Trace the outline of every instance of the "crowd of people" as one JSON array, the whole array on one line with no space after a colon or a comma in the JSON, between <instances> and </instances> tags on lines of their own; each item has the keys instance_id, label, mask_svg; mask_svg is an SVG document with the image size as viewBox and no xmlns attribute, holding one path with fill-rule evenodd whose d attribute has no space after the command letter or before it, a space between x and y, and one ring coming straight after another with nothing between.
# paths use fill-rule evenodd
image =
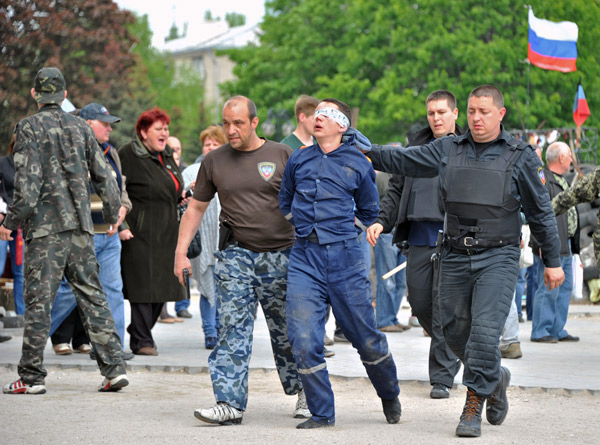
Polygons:
<instances>
[{"instance_id":1,"label":"crowd of people","mask_svg":"<svg viewBox=\"0 0 600 445\"><path fill-rule=\"evenodd\" d=\"M426 100L427 127L408 135L408 147L374 145L352 126L352 109L339 99L301 96L296 104L297 129L280 143L259 137L257 111L253 100L237 95L224 102L221 125L210 126L201 133L202 155L187 167L181 157L181 142L169 134L170 116L157 107L139 115L134 139L116 150L110 143L111 124L121 121L100 104L91 102L74 115L59 108L67 94L65 78L56 67L39 70L31 92L39 112L17 123L11 154L1 161L0 240L10 243L16 313L25 313L23 352L18 368L19 379L3 387L5 393L45 394L43 352L49 336L56 354L91 353L104 377L98 391L118 391L129 384L125 362L137 355L158 356L158 346L151 330L159 320L190 318L186 269L198 287L205 348L212 350L208 360L216 405L194 411L200 421L222 425L241 424L248 401L248 372L258 303L265 314L276 367L284 393L298 397L293 417L304 419L296 428L309 429L335 426L334 398L328 375L325 323L332 312L341 337L357 350L389 424L399 423L402 414L396 366L385 337L411 328L396 319L405 291L416 322L431 339L429 356L430 398L448 398L461 364L467 393L456 436L480 437L483 407L489 424L500 425L507 416L510 373L500 358L519 358L518 323L526 271L533 270L536 291L526 310L532 322L531 342L579 341L564 328L572 287L571 256L578 251L577 202L593 199L589 178L571 190L564 176L571 168L571 150L561 141L547 147L545 169L535 148L507 134L501 122L506 112L501 91L488 84L474 89L467 98L467 130L459 128L457 98L448 90L433 91ZM375 299L371 293L369 244L374 246L378 274ZM403 263L406 267L385 281L381 272ZM523 265L522 252L531 248L534 264ZM126 328L124 300L129 300L132 318ZM190 244L200 238L202 250L191 255ZM175 302L176 317L168 316L166 302ZM522 229L524 219L532 240L525 244ZM125 332L129 333L130 352L125 351ZM27 247L17 255L19 238Z\"/></svg>"}]
</instances>

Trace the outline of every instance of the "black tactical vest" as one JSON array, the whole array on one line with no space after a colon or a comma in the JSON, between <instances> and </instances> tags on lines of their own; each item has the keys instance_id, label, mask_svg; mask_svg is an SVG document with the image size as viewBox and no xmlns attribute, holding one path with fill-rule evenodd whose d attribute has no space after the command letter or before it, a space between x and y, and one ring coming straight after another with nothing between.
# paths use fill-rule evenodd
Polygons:
<instances>
[{"instance_id":1,"label":"black tactical vest","mask_svg":"<svg viewBox=\"0 0 600 445\"><path fill-rule=\"evenodd\" d=\"M513 166L526 144L512 139L498 158L493 160L483 161L468 159L467 148L464 144L453 145L449 153L442 193L446 213L445 230L448 242L452 247L466 249L470 247L495 247L509 245L519 245L521 228L520 204L510 193Z\"/></svg>"},{"instance_id":2,"label":"black tactical vest","mask_svg":"<svg viewBox=\"0 0 600 445\"><path fill-rule=\"evenodd\" d=\"M443 211L440 207L440 185L439 176L431 178L414 178L411 185L409 201L406 211L408 220L413 221L438 221L440 222L444 220L444 215Z\"/></svg>"}]
</instances>

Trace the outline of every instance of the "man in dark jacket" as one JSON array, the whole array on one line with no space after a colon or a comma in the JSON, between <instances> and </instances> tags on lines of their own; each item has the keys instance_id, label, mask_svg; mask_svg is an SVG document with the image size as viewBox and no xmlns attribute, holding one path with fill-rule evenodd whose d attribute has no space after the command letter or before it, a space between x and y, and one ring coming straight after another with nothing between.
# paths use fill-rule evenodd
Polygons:
<instances>
[{"instance_id":1,"label":"man in dark jacket","mask_svg":"<svg viewBox=\"0 0 600 445\"><path fill-rule=\"evenodd\" d=\"M442 330L437 293L434 283L440 263L431 261L435 248L438 232L443 229L444 216L441 202L439 176L431 178L413 178L395 175L390 180L388 190L381 203L381 210L376 222L367 230L367 239L374 246L380 234L394 230L393 243L409 247L406 273L408 290L408 300L421 325L431 338L429 357L429 374L432 387L430 397L435 399L448 398L450 389L453 385L454 378L460 367L460 361L446 344ZM463 134L456 122L458 115L455 96L447 90L438 90L430 94L426 101L428 126L419 131L408 134L409 146L422 145L451 134Z\"/></svg>"},{"instance_id":2,"label":"man in dark jacket","mask_svg":"<svg viewBox=\"0 0 600 445\"><path fill-rule=\"evenodd\" d=\"M38 103L39 112L20 121L15 130L14 162L16 167L14 197L0 231L0 239L10 240L12 231L22 224L24 236L28 243L25 252L26 270L24 292L24 300L26 305L22 355L18 368L20 379L3 387L4 393L19 394L42 394L46 392L44 381L47 373L43 366L43 351L49 337L51 304L64 274L69 281L84 319L84 326L97 353L100 370L105 378L98 391L117 391L128 385L125 366L120 354L121 344L109 306L99 280L93 241L94 228L91 216L89 180L102 200L104 220L109 224L116 224L120 207L119 190L91 129L82 119L64 112L60 107L67 94L64 77L56 67L42 68L36 76L32 95Z\"/></svg>"},{"instance_id":3,"label":"man in dark jacket","mask_svg":"<svg viewBox=\"0 0 600 445\"><path fill-rule=\"evenodd\" d=\"M447 344L464 364L463 383L468 388L466 402L456 433L459 437L476 437L481 435L481 417L483 406L487 403L486 416L489 423L499 425L505 420L508 410L506 391L510 380L510 371L500 365L499 339L512 302L519 268L521 219L519 209L523 209L533 233L540 242L545 266L544 281L552 290L565 280L559 257L559 240L554 216L547 191L537 173L542 167L532 147L515 139L504 130L501 122L506 112L502 93L493 85L484 85L474 89L469 95L467 112L469 129L464 135L439 138L425 145L402 149L373 145L369 153L375 169L415 177L440 177L445 219L444 229L445 247L442 251L441 269L440 306L444 334ZM362 150L369 151L368 143Z\"/></svg>"},{"instance_id":4,"label":"man in dark jacket","mask_svg":"<svg viewBox=\"0 0 600 445\"><path fill-rule=\"evenodd\" d=\"M539 256L539 247L535 239L532 239L535 264L538 270L538 288L534 300L531 341L544 343L573 342L579 341L579 337L570 335L565 329L573 285L572 260L572 255L579 252L579 242L578 215L575 207L570 207L568 211L556 217L557 224L560 241L560 263L565 275L565 282L559 287L551 290L544 286L542 275L544 266ZM570 187L562 175L569 171L572 160L571 151L568 145L563 142L555 142L549 146L546 152L546 161L547 167L542 172L551 199Z\"/></svg>"}]
</instances>

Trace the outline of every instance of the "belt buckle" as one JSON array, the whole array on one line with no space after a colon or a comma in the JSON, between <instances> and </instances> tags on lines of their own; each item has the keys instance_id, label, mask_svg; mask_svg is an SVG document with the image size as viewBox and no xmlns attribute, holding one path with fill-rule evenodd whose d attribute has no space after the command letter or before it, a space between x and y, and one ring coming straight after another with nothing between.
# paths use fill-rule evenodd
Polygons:
<instances>
[{"instance_id":1,"label":"belt buckle","mask_svg":"<svg viewBox=\"0 0 600 445\"><path fill-rule=\"evenodd\" d=\"M475 245L473 242L475 241L473 237L465 237L464 236L463 241L464 246L469 247L474 247Z\"/></svg>"}]
</instances>

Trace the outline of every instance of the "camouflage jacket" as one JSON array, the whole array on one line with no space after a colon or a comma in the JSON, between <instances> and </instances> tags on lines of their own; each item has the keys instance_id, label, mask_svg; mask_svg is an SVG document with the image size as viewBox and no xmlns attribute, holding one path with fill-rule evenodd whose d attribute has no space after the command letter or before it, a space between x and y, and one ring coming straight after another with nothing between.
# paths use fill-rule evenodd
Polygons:
<instances>
[{"instance_id":1,"label":"camouflage jacket","mask_svg":"<svg viewBox=\"0 0 600 445\"><path fill-rule=\"evenodd\" d=\"M90 205L90 181L102 200L104 219L110 224L117 222L120 203L118 186L90 127L80 118L62 111L58 105L51 104L43 107L35 114L20 121L15 128L16 137L13 155L16 172L13 204L9 208L4 224L9 229L15 230L21 223L25 239L39 238L51 234L77 229L94 234Z\"/></svg>"},{"instance_id":2,"label":"camouflage jacket","mask_svg":"<svg viewBox=\"0 0 600 445\"><path fill-rule=\"evenodd\" d=\"M595 201L600 195L600 167L598 167L591 172L587 174L571 188L562 192L552 199L552 203L555 214L558 215L565 213L571 207L581 203ZM594 251L597 263L600 264L600 234L597 228L593 235ZM599 214L599 225L600 223L600 212Z\"/></svg>"}]
</instances>

